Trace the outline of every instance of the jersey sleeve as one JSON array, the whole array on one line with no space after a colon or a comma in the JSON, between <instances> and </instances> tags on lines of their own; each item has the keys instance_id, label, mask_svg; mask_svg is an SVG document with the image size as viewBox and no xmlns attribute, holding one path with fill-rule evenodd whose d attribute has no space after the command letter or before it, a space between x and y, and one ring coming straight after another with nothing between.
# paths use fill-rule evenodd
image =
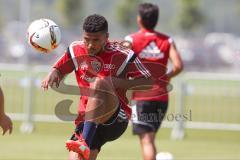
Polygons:
<instances>
[{"instance_id":1,"label":"jersey sleeve","mask_svg":"<svg viewBox=\"0 0 240 160\"><path fill-rule=\"evenodd\" d=\"M131 73L137 73L140 77L144 77L148 78L152 76L151 75L147 68L145 67L137 57L133 50L132 50L121 45L117 43L114 45L114 49L115 49L122 53L121 55L124 55L124 58L121 63L119 68L118 69L115 76L122 77L123 74L125 78L128 74ZM117 60L119 60L122 58L118 57L117 56ZM116 58L115 59L116 61Z\"/></svg>"},{"instance_id":2,"label":"jersey sleeve","mask_svg":"<svg viewBox=\"0 0 240 160\"><path fill-rule=\"evenodd\" d=\"M139 57L138 59L135 55L135 59L134 57L132 60L125 71L126 75L125 75L128 79L132 79L144 77L147 78L151 77L151 73L149 71L139 59Z\"/></svg>"},{"instance_id":3,"label":"jersey sleeve","mask_svg":"<svg viewBox=\"0 0 240 160\"><path fill-rule=\"evenodd\" d=\"M59 70L61 74L65 75L66 74L71 73L75 68L73 61L71 57L69 49L67 49L61 58L54 64L53 68L55 68Z\"/></svg>"},{"instance_id":4,"label":"jersey sleeve","mask_svg":"<svg viewBox=\"0 0 240 160\"><path fill-rule=\"evenodd\" d=\"M124 73L125 71L126 73L126 69L130 68L128 67L129 63L133 62L133 61L136 57L133 51L129 49L124 49L126 48L120 50L123 54L124 55L124 59L121 64L116 74L118 76ZM121 58L119 57L118 57L119 59Z\"/></svg>"},{"instance_id":5,"label":"jersey sleeve","mask_svg":"<svg viewBox=\"0 0 240 160\"><path fill-rule=\"evenodd\" d=\"M142 63L139 59L140 58L136 57L133 63L134 63L137 69L137 71L141 73L141 75L145 77L146 78L152 77L151 76L151 75L149 71Z\"/></svg>"}]
</instances>

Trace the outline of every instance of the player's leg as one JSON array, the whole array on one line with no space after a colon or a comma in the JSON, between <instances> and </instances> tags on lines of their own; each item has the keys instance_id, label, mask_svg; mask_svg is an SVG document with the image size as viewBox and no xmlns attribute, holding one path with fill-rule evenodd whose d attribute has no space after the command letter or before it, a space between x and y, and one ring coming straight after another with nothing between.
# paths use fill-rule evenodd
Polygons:
<instances>
[{"instance_id":1,"label":"player's leg","mask_svg":"<svg viewBox=\"0 0 240 160\"><path fill-rule=\"evenodd\" d=\"M124 111L119 106L116 112L110 117L108 121L103 124L99 124L99 125L95 134L94 137L93 141L90 147L91 148L90 159L91 160L96 160L99 152L100 152L103 145L110 141L113 141L117 139L124 133L127 128L128 124L128 118Z\"/></svg>"},{"instance_id":2,"label":"player's leg","mask_svg":"<svg viewBox=\"0 0 240 160\"><path fill-rule=\"evenodd\" d=\"M98 155L99 151L98 149L93 149L95 150L91 150L90 154L90 158L88 159L92 160L96 160Z\"/></svg>"},{"instance_id":3,"label":"player's leg","mask_svg":"<svg viewBox=\"0 0 240 160\"><path fill-rule=\"evenodd\" d=\"M117 96L115 94L114 88L109 79L96 78L95 81L90 84L90 88L94 89L94 91L90 97L89 96L88 100L85 113L85 119L84 126L82 134L84 139L86 142L89 147L91 143L94 135L96 131L97 127L98 124L102 124L108 120L114 114L117 109L119 105L119 101Z\"/></svg>"},{"instance_id":4,"label":"player's leg","mask_svg":"<svg viewBox=\"0 0 240 160\"><path fill-rule=\"evenodd\" d=\"M117 95L116 97L115 92L112 84L111 83L110 79L106 79L96 78L96 80L90 84L90 88L94 90L89 97L88 100L85 113L85 119L82 132L79 136L77 141L70 140L66 142L67 148L71 151L77 152L87 159L88 159L90 152L89 145L90 147L94 136L97 129L98 124L101 124L105 122L112 117L112 116L116 111L119 105L119 101Z\"/></svg>"},{"instance_id":5,"label":"player's leg","mask_svg":"<svg viewBox=\"0 0 240 160\"><path fill-rule=\"evenodd\" d=\"M81 141L81 134L83 130L84 122L80 122L76 127L75 132L72 136L70 140L66 142L70 142L72 143L67 143L67 148L70 149L68 160L95 160L97 156L100 149L91 149L91 150L88 157L86 157L77 151L78 150L80 146L79 141ZM95 140L94 138L95 143L93 144L99 144L98 139L98 133L95 134ZM96 147L94 148L99 148L97 147ZM90 148L92 147L91 145ZM73 146L74 145L76 146Z\"/></svg>"},{"instance_id":6,"label":"player's leg","mask_svg":"<svg viewBox=\"0 0 240 160\"><path fill-rule=\"evenodd\" d=\"M119 100L115 93L115 90L112 84L111 79L107 78L96 78L95 81L90 84L90 89L91 87L94 91L88 98L88 99L85 116L85 121L91 121L96 123L97 124L102 124L105 122L114 114L117 109L119 104Z\"/></svg>"},{"instance_id":7,"label":"player's leg","mask_svg":"<svg viewBox=\"0 0 240 160\"><path fill-rule=\"evenodd\" d=\"M148 132L150 133L146 133L139 135L140 142L142 151L143 157L144 160L155 160L156 155L157 153L155 143L155 132Z\"/></svg>"},{"instance_id":8,"label":"player's leg","mask_svg":"<svg viewBox=\"0 0 240 160\"><path fill-rule=\"evenodd\" d=\"M144 159L145 160L155 160L156 155L157 151L155 144L155 136L166 113L168 105L168 102L152 101L138 101L136 105L137 106L133 108L134 119L133 117L133 132L134 134L139 136L139 138L143 155Z\"/></svg>"},{"instance_id":9,"label":"player's leg","mask_svg":"<svg viewBox=\"0 0 240 160\"><path fill-rule=\"evenodd\" d=\"M95 160L102 147L106 142L113 141L119 138L125 131L128 125L128 118L123 109L120 108L121 105L120 104L117 110L108 121L103 124L100 124L97 129L92 142L90 146L91 151L90 154L89 159L91 160ZM71 140L72 141L77 142L78 140L78 135L81 135L83 128L84 122L82 122L76 127L75 132L76 133L72 135ZM81 160L79 154L71 151L69 155L69 160Z\"/></svg>"}]
</instances>

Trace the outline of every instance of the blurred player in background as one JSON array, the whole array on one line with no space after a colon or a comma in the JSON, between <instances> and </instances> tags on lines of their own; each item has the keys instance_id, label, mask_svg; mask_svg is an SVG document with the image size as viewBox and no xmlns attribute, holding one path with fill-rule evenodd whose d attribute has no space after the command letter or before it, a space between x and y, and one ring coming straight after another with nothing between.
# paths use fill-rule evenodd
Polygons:
<instances>
[{"instance_id":1,"label":"blurred player in background","mask_svg":"<svg viewBox=\"0 0 240 160\"><path fill-rule=\"evenodd\" d=\"M70 151L69 159L73 160L74 159L95 160L101 148L106 142L115 140L121 136L126 129L128 124L128 119L131 115L131 110L127 105L127 100L125 96L126 90L137 84L153 84L148 71L141 63L133 52L132 50L124 48L118 42L109 42L108 24L107 20L102 16L95 14L87 17L84 22L83 27L83 41L76 41L72 43L62 57L57 61L49 75L42 81L42 86L45 90L54 85L58 86L63 77L74 70L80 91L79 115L75 122L76 126L76 130L71 139L66 142L67 149ZM127 73L136 71L141 73L144 78L140 78L136 80L130 81L125 78ZM136 67L128 67L131 62Z\"/></svg>"},{"instance_id":2,"label":"blurred player in background","mask_svg":"<svg viewBox=\"0 0 240 160\"><path fill-rule=\"evenodd\" d=\"M5 114L4 107L4 97L3 92L1 88L0 86L0 127L1 127L3 131L2 135L4 135L8 130L10 135L12 132L12 125L13 127L11 119Z\"/></svg>"},{"instance_id":3,"label":"blurred player in background","mask_svg":"<svg viewBox=\"0 0 240 160\"><path fill-rule=\"evenodd\" d=\"M140 29L138 32L129 35L125 37L125 41L131 42L124 44L132 48L132 49L143 63L159 63L167 68L168 60L170 60L172 64L172 68L170 72L166 71L165 76L160 78L166 81L170 81L170 79L177 75L181 72L183 68L183 64L179 54L173 41L170 37L162 33L158 32L154 30L158 20L159 12L158 6L150 3L143 3L139 5L138 11L137 22ZM159 96L155 96L151 98L137 97L136 94L133 94L133 100L136 100L136 105L133 109L133 133L139 136L144 159L145 160L155 160L156 155L155 136L160 126L168 107L168 94L163 95ZM152 75L151 68L147 68ZM142 115L149 115L143 119ZM152 117L157 117L157 120Z\"/></svg>"}]
</instances>

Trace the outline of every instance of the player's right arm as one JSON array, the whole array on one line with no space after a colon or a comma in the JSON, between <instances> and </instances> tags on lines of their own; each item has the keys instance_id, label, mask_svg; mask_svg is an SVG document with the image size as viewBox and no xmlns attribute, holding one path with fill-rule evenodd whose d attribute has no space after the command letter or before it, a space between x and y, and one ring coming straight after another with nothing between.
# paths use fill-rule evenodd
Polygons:
<instances>
[{"instance_id":1,"label":"player's right arm","mask_svg":"<svg viewBox=\"0 0 240 160\"><path fill-rule=\"evenodd\" d=\"M55 84L56 87L58 87L60 82L66 74L71 73L75 68L68 49L64 54L54 65L52 69L48 75L46 76L42 82L42 83L41 87L45 90L47 90L50 85L51 88Z\"/></svg>"},{"instance_id":2,"label":"player's right arm","mask_svg":"<svg viewBox=\"0 0 240 160\"><path fill-rule=\"evenodd\" d=\"M4 135L8 130L10 135L12 131L12 124L13 126L11 119L5 114L4 107L4 97L3 93L1 89L1 86L0 89L0 126L2 129L3 130L2 135Z\"/></svg>"}]
</instances>

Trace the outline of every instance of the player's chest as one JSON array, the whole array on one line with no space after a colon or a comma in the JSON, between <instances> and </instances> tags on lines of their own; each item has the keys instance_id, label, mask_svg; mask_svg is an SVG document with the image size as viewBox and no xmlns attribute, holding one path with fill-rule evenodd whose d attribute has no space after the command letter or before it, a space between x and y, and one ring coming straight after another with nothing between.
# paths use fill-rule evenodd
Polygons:
<instances>
[{"instance_id":1,"label":"player's chest","mask_svg":"<svg viewBox=\"0 0 240 160\"><path fill-rule=\"evenodd\" d=\"M105 56L103 57L86 57L80 61L78 67L79 65L78 71L77 71L81 79L85 81L89 82L93 81L95 77L99 77L114 76L116 75L116 73L120 66L114 60L112 56Z\"/></svg>"}]
</instances>

